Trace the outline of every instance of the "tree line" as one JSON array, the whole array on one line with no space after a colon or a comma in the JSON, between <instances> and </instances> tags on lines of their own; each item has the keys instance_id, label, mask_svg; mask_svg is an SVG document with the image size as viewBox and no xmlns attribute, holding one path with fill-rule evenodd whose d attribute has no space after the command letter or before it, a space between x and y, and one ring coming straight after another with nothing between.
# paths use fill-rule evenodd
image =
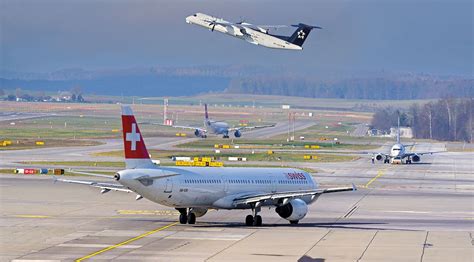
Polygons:
<instances>
[{"instance_id":1,"label":"tree line","mask_svg":"<svg viewBox=\"0 0 474 262\"><path fill-rule=\"evenodd\" d=\"M387 131L392 127L397 125L397 118L400 114L400 121L402 126L407 126L411 127L415 138L430 139L434 139L444 141L458 141L473 142L473 128L474 106L473 97L460 99L446 98L424 104L413 104L407 111L403 112L391 107L380 110L375 113L371 123L373 127L380 130Z\"/></svg>"},{"instance_id":2,"label":"tree line","mask_svg":"<svg viewBox=\"0 0 474 262\"><path fill-rule=\"evenodd\" d=\"M442 79L444 78L414 76L398 77L378 77L352 78L332 80L320 80L308 77L294 76L283 76L279 77L263 76L256 76L245 78L233 78L229 83L226 92L231 93L256 94L263 95L275 95L322 98L359 99L382 100L432 99L442 98L447 96L462 97L470 97L474 96L474 80L470 79L452 78Z\"/></svg>"}]
</instances>

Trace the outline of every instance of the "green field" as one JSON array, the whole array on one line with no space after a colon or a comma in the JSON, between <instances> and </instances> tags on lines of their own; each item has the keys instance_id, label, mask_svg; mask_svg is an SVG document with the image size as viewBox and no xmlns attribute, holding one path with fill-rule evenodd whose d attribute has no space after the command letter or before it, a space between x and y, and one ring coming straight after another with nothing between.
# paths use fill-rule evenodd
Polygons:
<instances>
[{"instance_id":1,"label":"green field","mask_svg":"<svg viewBox=\"0 0 474 262\"><path fill-rule=\"evenodd\" d=\"M219 154L214 152L194 152L186 151L178 152L174 151L152 150L148 150L154 159L168 159L174 156L201 157L211 157L225 161L229 157L246 157L248 161L282 162L333 162L352 161L358 159L357 157L347 155L325 154L319 154L316 152L310 154L302 153L275 152L274 154L268 154L264 152L257 152L253 154L247 153L224 152ZM95 154L98 156L104 156L123 157L123 151L111 151L109 152L103 152ZM306 160L304 159L304 155L317 155L318 159Z\"/></svg>"},{"instance_id":2,"label":"green field","mask_svg":"<svg viewBox=\"0 0 474 262\"><path fill-rule=\"evenodd\" d=\"M196 141L181 144L176 147L183 148L208 148L206 149L214 148L214 145L228 144L232 146L238 145L242 149L286 149L309 150L304 146L309 145L318 145L320 148L320 150L335 150L339 149L354 150L364 150L376 148L377 146L373 145L359 144L347 144L343 143L337 144L332 141L311 141L296 141L288 142L283 139L267 139L263 140L243 139L233 140L234 144L227 143L232 141L219 139L204 139ZM314 151L316 154L318 149L314 149ZM224 152L227 149L223 149Z\"/></svg>"}]
</instances>

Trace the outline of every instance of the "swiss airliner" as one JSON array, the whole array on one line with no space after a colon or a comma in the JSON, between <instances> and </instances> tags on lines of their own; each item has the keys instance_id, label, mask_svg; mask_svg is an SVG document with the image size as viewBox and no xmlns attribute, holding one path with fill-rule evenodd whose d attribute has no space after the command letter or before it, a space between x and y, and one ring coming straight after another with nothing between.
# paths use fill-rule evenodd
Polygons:
<instances>
[{"instance_id":1,"label":"swiss airliner","mask_svg":"<svg viewBox=\"0 0 474 262\"><path fill-rule=\"evenodd\" d=\"M150 158L144 139L130 107L122 105L122 127L126 169L116 173L114 179L119 183L110 183L63 179L57 179L58 181L88 185L99 188L103 194L112 190L137 193L137 199L145 198L162 205L173 207L180 212L179 220L181 224L196 224L196 217L204 216L209 209L247 209L252 211L245 219L245 225L250 226L262 226L262 219L259 213L264 206L274 207L277 214L292 224L296 224L305 217L308 211L308 205L316 201L321 194L356 190L355 186L322 189L306 171L292 168L247 168L225 167L164 167L155 165ZM112 178L111 177L92 173L78 172L87 175Z\"/></svg>"}]
</instances>

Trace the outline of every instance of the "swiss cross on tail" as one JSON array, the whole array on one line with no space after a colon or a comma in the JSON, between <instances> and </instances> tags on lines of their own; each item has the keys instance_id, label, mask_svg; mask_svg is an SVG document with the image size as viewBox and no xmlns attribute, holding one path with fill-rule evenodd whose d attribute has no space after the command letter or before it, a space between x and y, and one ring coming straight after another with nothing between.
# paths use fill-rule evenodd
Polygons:
<instances>
[{"instance_id":1,"label":"swiss cross on tail","mask_svg":"<svg viewBox=\"0 0 474 262\"><path fill-rule=\"evenodd\" d=\"M132 111L129 106L122 106L122 125L124 145L125 159L149 159L149 155L147 150L142 136Z\"/></svg>"}]
</instances>

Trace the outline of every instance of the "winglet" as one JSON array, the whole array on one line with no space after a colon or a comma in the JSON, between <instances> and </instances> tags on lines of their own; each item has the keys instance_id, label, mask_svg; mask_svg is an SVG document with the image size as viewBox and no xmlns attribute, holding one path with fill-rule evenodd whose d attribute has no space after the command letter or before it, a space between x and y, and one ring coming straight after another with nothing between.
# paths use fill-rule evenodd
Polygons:
<instances>
[{"instance_id":1,"label":"winglet","mask_svg":"<svg viewBox=\"0 0 474 262\"><path fill-rule=\"evenodd\" d=\"M357 188L354 183L352 183L352 187L353 191L357 191Z\"/></svg>"}]
</instances>

